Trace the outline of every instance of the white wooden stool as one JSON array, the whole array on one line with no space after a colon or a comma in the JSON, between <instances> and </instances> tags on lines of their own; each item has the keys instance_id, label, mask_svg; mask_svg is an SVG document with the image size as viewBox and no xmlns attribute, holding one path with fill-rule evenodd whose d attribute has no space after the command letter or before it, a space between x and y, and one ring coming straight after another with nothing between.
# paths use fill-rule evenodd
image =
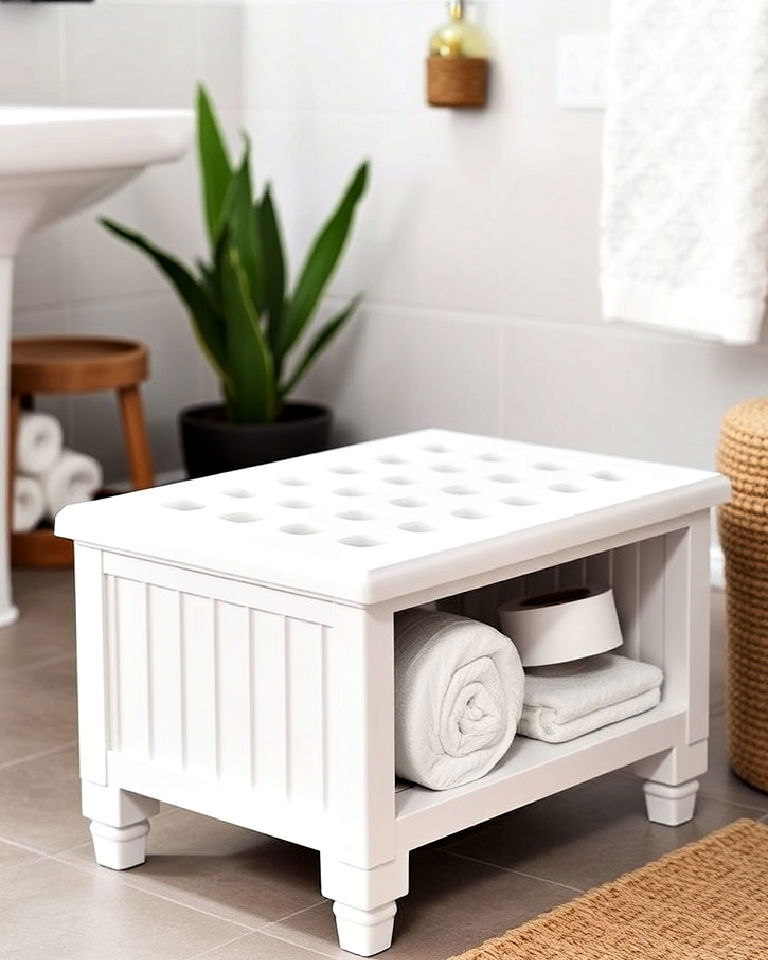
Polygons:
<instances>
[{"instance_id":1,"label":"white wooden stool","mask_svg":"<svg viewBox=\"0 0 768 960\"><path fill-rule=\"evenodd\" d=\"M390 946L397 898L407 894L410 850L630 763L644 780L649 819L672 827L693 817L697 781L707 767L710 508L730 495L727 480L715 474L442 431L426 431L67 508L57 516L56 532L76 541L78 691L84 814L91 819L96 860L119 870L144 862L149 817L160 800L320 850L323 894L333 900L341 947L365 957ZM439 793L416 787L395 791L393 736L393 613L429 601L493 623L498 602L526 591L598 581L613 584L628 655L664 668L662 704L647 713L567 743L554 745L518 737L497 769L475 783Z\"/></svg>"}]
</instances>

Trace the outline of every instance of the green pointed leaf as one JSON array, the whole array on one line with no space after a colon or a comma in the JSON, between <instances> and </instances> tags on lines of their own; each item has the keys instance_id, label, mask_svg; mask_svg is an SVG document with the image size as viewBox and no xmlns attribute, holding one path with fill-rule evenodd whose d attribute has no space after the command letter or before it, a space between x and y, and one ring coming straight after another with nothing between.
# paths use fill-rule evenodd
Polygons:
<instances>
[{"instance_id":1,"label":"green pointed leaf","mask_svg":"<svg viewBox=\"0 0 768 960\"><path fill-rule=\"evenodd\" d=\"M264 257L264 279L265 307L268 319L268 337L271 349L275 355L277 377L283 360L279 352L281 326L283 321L285 302L285 261L282 237L278 216L272 198L270 184L265 189L261 203L257 206Z\"/></svg>"},{"instance_id":2,"label":"green pointed leaf","mask_svg":"<svg viewBox=\"0 0 768 960\"><path fill-rule=\"evenodd\" d=\"M205 88L201 84L197 92L197 141L202 183L203 203L206 223L211 246L215 244L219 231L222 211L233 172L225 142L221 132L211 100Z\"/></svg>"},{"instance_id":3,"label":"green pointed leaf","mask_svg":"<svg viewBox=\"0 0 768 960\"><path fill-rule=\"evenodd\" d=\"M321 296L332 276L349 236L356 208L367 186L369 167L368 163L364 163L357 170L334 214L324 226L310 249L288 308L286 320L281 332L279 351L282 356L297 342L318 304Z\"/></svg>"},{"instance_id":4,"label":"green pointed leaf","mask_svg":"<svg viewBox=\"0 0 768 960\"><path fill-rule=\"evenodd\" d=\"M226 380L227 356L226 334L223 319L216 309L205 287L177 260L152 244L139 234L108 219L102 219L101 223L111 232L146 254L166 276L187 308L200 344L221 379Z\"/></svg>"},{"instance_id":5,"label":"green pointed leaf","mask_svg":"<svg viewBox=\"0 0 768 960\"><path fill-rule=\"evenodd\" d=\"M356 311L361 301L361 296L357 295L342 312L336 315L319 330L310 341L301 360L285 385L280 388L281 398L287 397L297 385L320 354L331 342Z\"/></svg>"},{"instance_id":6,"label":"green pointed leaf","mask_svg":"<svg viewBox=\"0 0 768 960\"><path fill-rule=\"evenodd\" d=\"M271 422L277 414L277 401L272 357L252 299L249 294L247 277L240 260L237 248L230 246L222 260L221 271L222 287L227 327L227 342L228 346L227 367L229 374L228 406L233 419L239 422Z\"/></svg>"},{"instance_id":7,"label":"green pointed leaf","mask_svg":"<svg viewBox=\"0 0 768 960\"><path fill-rule=\"evenodd\" d=\"M257 314L261 314L265 307L265 277L264 258L259 220L254 204L250 172L250 146L247 141L242 160L230 182L222 213L222 231L228 234L227 240L237 248L239 263L246 275L248 290Z\"/></svg>"}]
</instances>

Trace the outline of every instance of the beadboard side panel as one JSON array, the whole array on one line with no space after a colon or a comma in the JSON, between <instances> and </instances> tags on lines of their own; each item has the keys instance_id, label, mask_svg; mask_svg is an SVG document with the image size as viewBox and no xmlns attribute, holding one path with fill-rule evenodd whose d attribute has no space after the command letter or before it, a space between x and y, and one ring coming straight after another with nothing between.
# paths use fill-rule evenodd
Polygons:
<instances>
[{"instance_id":1,"label":"beadboard side panel","mask_svg":"<svg viewBox=\"0 0 768 960\"><path fill-rule=\"evenodd\" d=\"M327 773L332 745L327 744L325 688L328 669L329 625L213 596L109 573L106 578L107 682L109 697L107 749L142 767L190 778L198 783L257 797L268 807L286 806L321 818L327 811Z\"/></svg>"}]
</instances>

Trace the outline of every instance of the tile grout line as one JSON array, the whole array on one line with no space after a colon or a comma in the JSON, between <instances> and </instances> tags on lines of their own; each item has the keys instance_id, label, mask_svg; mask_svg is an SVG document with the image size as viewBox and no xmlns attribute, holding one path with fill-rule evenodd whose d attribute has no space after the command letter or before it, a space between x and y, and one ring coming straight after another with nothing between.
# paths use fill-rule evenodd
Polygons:
<instances>
[{"instance_id":1,"label":"tile grout line","mask_svg":"<svg viewBox=\"0 0 768 960\"><path fill-rule=\"evenodd\" d=\"M53 756L57 754L66 752L77 746L78 740L71 740L62 745L18 758L0 763L0 772L21 764Z\"/></svg>"},{"instance_id":2,"label":"tile grout line","mask_svg":"<svg viewBox=\"0 0 768 960\"><path fill-rule=\"evenodd\" d=\"M327 898L322 897L308 906L300 910L295 911L284 916L268 922L263 926L259 928L260 933L266 930L271 926L278 924L295 917L303 914L319 906L327 901Z\"/></svg>"},{"instance_id":3,"label":"tile grout line","mask_svg":"<svg viewBox=\"0 0 768 960\"><path fill-rule=\"evenodd\" d=\"M0 675L4 678L9 677L11 678L17 675L32 672L38 669L42 669L70 661L75 662L75 651L69 653L52 655L51 657L13 667L4 668L0 670Z\"/></svg>"},{"instance_id":4,"label":"tile grout line","mask_svg":"<svg viewBox=\"0 0 768 960\"><path fill-rule=\"evenodd\" d=\"M248 933L233 938L230 940L207 949L200 953L196 953L183 959L185 960L196 960L203 957L209 956L214 953L247 938L252 934Z\"/></svg>"},{"instance_id":5,"label":"tile grout line","mask_svg":"<svg viewBox=\"0 0 768 960\"><path fill-rule=\"evenodd\" d=\"M480 865L493 868L522 877L566 889L579 895L584 894L586 890L567 884L561 882L538 876L512 868L497 864L474 857L454 852L448 849L436 851L455 858Z\"/></svg>"},{"instance_id":6,"label":"tile grout line","mask_svg":"<svg viewBox=\"0 0 768 960\"><path fill-rule=\"evenodd\" d=\"M192 911L224 923L239 927L248 933L258 932L256 927L252 927L238 920L216 914L168 896L146 888L125 878L121 879L115 878L115 882L120 883L132 890ZM120 875L126 871L112 870L94 863L85 864L63 858L57 854L46 855L46 858L62 865L72 867L81 872L92 875L97 872L96 867L113 874Z\"/></svg>"}]
</instances>

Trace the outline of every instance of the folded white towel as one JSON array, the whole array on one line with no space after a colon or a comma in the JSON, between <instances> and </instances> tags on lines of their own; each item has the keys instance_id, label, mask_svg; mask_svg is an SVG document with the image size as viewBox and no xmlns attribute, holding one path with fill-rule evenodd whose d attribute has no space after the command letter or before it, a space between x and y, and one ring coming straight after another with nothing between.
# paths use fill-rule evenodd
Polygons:
<instances>
[{"instance_id":1,"label":"folded white towel","mask_svg":"<svg viewBox=\"0 0 768 960\"><path fill-rule=\"evenodd\" d=\"M19 419L16 441L16 468L20 474L40 475L50 468L61 454L62 448L62 428L57 419L48 414L33 412L23 412Z\"/></svg>"},{"instance_id":2,"label":"folded white towel","mask_svg":"<svg viewBox=\"0 0 768 960\"><path fill-rule=\"evenodd\" d=\"M103 475L101 465L90 456L65 449L52 467L40 477L45 497L47 513L53 518L60 509L67 505L91 500L102 485Z\"/></svg>"},{"instance_id":3,"label":"folded white towel","mask_svg":"<svg viewBox=\"0 0 768 960\"><path fill-rule=\"evenodd\" d=\"M514 738L522 704L524 677L518 654L512 642L498 631L479 622L458 616L418 609L398 614L395 619L395 763L397 775L438 791L468 783L481 777L491 770L509 748Z\"/></svg>"},{"instance_id":4,"label":"folded white towel","mask_svg":"<svg viewBox=\"0 0 768 960\"><path fill-rule=\"evenodd\" d=\"M24 476L17 476L14 480L12 528L14 532L25 532L34 529L43 517L45 504L42 486L36 478Z\"/></svg>"},{"instance_id":5,"label":"folded white towel","mask_svg":"<svg viewBox=\"0 0 768 960\"><path fill-rule=\"evenodd\" d=\"M768 0L614 0L611 12L611 51L603 169L602 287L605 319L624 320L736 344L758 341L768 289L768 121L764 107L768 101Z\"/></svg>"},{"instance_id":6,"label":"folded white towel","mask_svg":"<svg viewBox=\"0 0 768 960\"><path fill-rule=\"evenodd\" d=\"M574 664L535 668L526 673L523 710L517 731L522 735L550 742L564 742L648 710L659 703L663 673L659 668L617 655L603 654Z\"/></svg>"}]
</instances>

